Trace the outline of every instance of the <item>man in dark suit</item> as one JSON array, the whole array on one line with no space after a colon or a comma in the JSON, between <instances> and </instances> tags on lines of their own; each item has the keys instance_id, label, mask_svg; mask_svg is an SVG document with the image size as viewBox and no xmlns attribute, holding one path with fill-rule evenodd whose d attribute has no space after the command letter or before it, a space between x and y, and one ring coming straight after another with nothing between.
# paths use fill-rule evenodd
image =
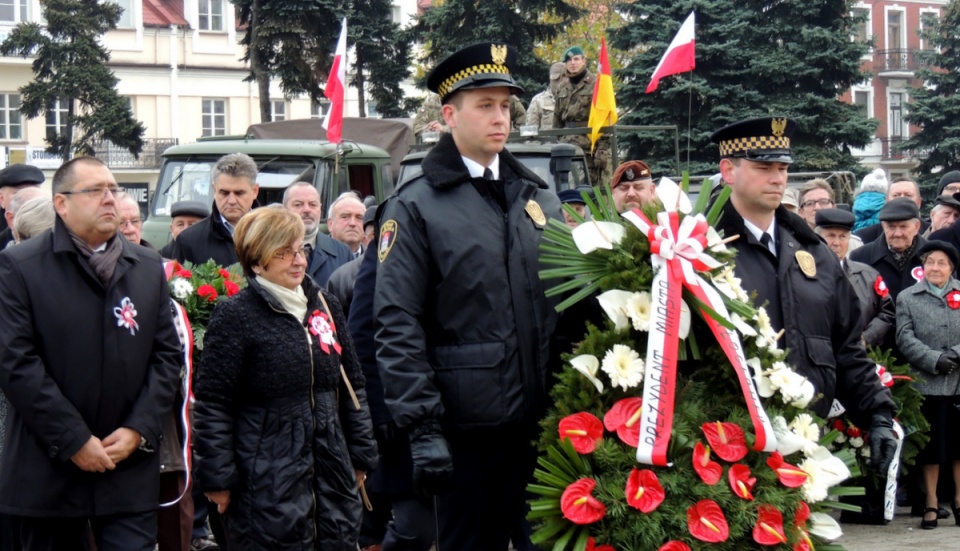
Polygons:
<instances>
[{"instance_id":1,"label":"man in dark suit","mask_svg":"<svg viewBox=\"0 0 960 551\"><path fill-rule=\"evenodd\" d=\"M349 262L353 258L353 254L349 246L336 240L320 231L319 224L322 212L322 205L319 194L315 187L310 182L296 182L285 190L283 198L283 206L301 217L305 227L304 248L309 249L307 273L320 285L324 286L334 271L341 266Z\"/></svg>"}]
</instances>

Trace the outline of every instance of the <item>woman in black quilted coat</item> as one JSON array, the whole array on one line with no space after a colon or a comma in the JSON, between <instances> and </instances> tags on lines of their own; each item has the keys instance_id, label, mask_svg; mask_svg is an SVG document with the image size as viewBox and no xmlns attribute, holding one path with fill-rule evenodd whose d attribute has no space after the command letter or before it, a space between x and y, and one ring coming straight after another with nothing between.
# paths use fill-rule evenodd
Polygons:
<instances>
[{"instance_id":1,"label":"woman in black quilted coat","mask_svg":"<svg viewBox=\"0 0 960 551\"><path fill-rule=\"evenodd\" d=\"M200 487L222 513L230 551L329 550L356 550L361 507L358 487L367 471L376 466L377 454L362 376L339 302L304 275L307 263L301 250L304 230L300 218L282 209L268 207L251 212L239 222L234 235L238 256L248 279L248 287L216 307L209 322L195 388L195 459ZM361 407L357 408L341 375L340 362Z\"/></svg>"}]
</instances>

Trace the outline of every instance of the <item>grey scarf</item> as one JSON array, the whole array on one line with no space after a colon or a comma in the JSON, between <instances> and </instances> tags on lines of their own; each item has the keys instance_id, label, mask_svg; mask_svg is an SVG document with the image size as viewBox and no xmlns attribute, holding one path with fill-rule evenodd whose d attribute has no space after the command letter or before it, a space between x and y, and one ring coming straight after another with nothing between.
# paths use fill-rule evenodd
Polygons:
<instances>
[{"instance_id":1,"label":"grey scarf","mask_svg":"<svg viewBox=\"0 0 960 551\"><path fill-rule=\"evenodd\" d=\"M104 286L108 286L111 280L118 260L122 253L123 248L120 239L124 238L118 234L113 236L106 242L106 246L103 251L96 252L75 234L67 228L67 231L79 253L85 258Z\"/></svg>"}]
</instances>

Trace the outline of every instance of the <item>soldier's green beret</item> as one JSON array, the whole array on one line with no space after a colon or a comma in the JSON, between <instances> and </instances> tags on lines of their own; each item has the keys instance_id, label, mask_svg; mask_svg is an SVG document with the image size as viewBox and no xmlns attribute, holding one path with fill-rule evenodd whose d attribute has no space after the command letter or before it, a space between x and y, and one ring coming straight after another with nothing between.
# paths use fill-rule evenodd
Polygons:
<instances>
[{"instance_id":1,"label":"soldier's green beret","mask_svg":"<svg viewBox=\"0 0 960 551\"><path fill-rule=\"evenodd\" d=\"M566 50L563 57L563 61L568 61L572 57L576 55L585 56L584 52L582 48L578 46L572 46Z\"/></svg>"}]
</instances>

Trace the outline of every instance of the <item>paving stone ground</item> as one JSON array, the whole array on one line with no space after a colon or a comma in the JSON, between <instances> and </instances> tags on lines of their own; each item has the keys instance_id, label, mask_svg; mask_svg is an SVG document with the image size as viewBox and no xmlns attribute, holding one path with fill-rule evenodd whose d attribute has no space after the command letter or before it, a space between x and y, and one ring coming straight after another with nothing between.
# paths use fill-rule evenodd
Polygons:
<instances>
[{"instance_id":1,"label":"paving stone ground","mask_svg":"<svg viewBox=\"0 0 960 551\"><path fill-rule=\"evenodd\" d=\"M953 518L941 519L937 528L932 530L924 530L919 527L920 518L910 516L908 507L899 507L894 518L888 525L880 526L842 524L844 535L837 543L841 544L849 551L956 551L960 550L960 526L956 526Z\"/></svg>"}]
</instances>

